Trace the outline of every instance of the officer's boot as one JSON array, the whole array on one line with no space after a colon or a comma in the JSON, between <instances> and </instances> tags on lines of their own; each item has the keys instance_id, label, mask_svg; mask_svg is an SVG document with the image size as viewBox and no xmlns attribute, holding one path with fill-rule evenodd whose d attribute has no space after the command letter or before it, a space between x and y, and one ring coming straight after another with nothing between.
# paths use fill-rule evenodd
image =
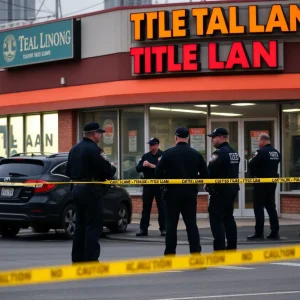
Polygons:
<instances>
[{"instance_id":1,"label":"officer's boot","mask_svg":"<svg viewBox=\"0 0 300 300\"><path fill-rule=\"evenodd\" d=\"M140 237L143 236L148 236L148 232L144 230L140 230L137 234L136 232L136 236Z\"/></svg>"},{"instance_id":2,"label":"officer's boot","mask_svg":"<svg viewBox=\"0 0 300 300\"><path fill-rule=\"evenodd\" d=\"M262 234L258 234L256 233L247 237L247 240L264 240L264 235Z\"/></svg>"}]
</instances>

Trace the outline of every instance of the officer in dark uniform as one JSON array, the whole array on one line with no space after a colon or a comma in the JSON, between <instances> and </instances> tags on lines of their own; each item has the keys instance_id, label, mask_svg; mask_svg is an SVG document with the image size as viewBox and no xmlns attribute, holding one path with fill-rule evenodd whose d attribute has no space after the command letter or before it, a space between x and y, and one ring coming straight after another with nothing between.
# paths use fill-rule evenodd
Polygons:
<instances>
[{"instance_id":1,"label":"officer in dark uniform","mask_svg":"<svg viewBox=\"0 0 300 300\"><path fill-rule=\"evenodd\" d=\"M103 208L102 197L106 194L107 185L81 184L72 184L72 193L74 204L76 208L76 212L75 229L73 241L72 258L72 263L91 261L98 261L100 253L100 246L99 241L103 227ZM105 130L101 129L97 123L89 123L84 126L84 138L70 150L68 158L67 169L67 175L74 181L81 181L85 182L94 181L104 181L108 179L112 179L116 171L116 169L108 160L102 149L97 146Z\"/></svg>"},{"instance_id":2,"label":"officer in dark uniform","mask_svg":"<svg viewBox=\"0 0 300 300\"><path fill-rule=\"evenodd\" d=\"M211 229L214 239L214 251L225 250L233 250L237 248L237 226L233 215L234 209L234 202L239 190L239 184L208 184L204 188L210 195L210 200L208 209ZM212 138L213 145L216 149L213 153L208 165L209 175L211 179L222 178L238 178L240 158L238 154L228 143L228 131L223 128L216 128L213 133L207 135ZM227 240L227 247L225 244L225 235Z\"/></svg>"},{"instance_id":3,"label":"officer in dark uniform","mask_svg":"<svg viewBox=\"0 0 300 300\"><path fill-rule=\"evenodd\" d=\"M165 215L163 202L162 197L162 191L160 185L145 185L143 188L143 207L142 216L140 224L140 231L135 236L148 236L148 229L149 225L153 199L155 197L158 210L158 220L161 232L161 236L165 236ZM143 155L136 168L136 171L139 173L143 172L145 179L155 179L155 169L157 164L163 153L159 148L159 139L155 138L151 138L149 142L149 152Z\"/></svg>"},{"instance_id":4,"label":"officer in dark uniform","mask_svg":"<svg viewBox=\"0 0 300 300\"><path fill-rule=\"evenodd\" d=\"M199 231L197 225L196 217L197 211L197 203L198 185L194 184L178 185L167 185L167 191L165 196L166 216L166 242L165 255L176 254L177 238L177 228L180 212L186 226L191 253L200 253L201 251ZM156 168L156 177L162 179L184 179L207 178L208 174L208 170L206 164L202 155L188 145L189 135L188 129L182 127L177 129L175 134L176 146L165 151Z\"/></svg>"},{"instance_id":5,"label":"officer in dark uniform","mask_svg":"<svg viewBox=\"0 0 300 300\"><path fill-rule=\"evenodd\" d=\"M254 211L256 220L255 233L247 238L250 240L259 239L264 239L264 208L266 208L269 216L271 231L270 235L266 237L269 239L279 239L279 224L275 201L275 197L276 183L258 183L253 185L253 199ZM279 177L278 170L278 166L281 160L281 153L271 146L269 135L264 133L260 135L258 140L259 148L249 163L249 172L251 176L259 178L270 178Z\"/></svg>"}]
</instances>

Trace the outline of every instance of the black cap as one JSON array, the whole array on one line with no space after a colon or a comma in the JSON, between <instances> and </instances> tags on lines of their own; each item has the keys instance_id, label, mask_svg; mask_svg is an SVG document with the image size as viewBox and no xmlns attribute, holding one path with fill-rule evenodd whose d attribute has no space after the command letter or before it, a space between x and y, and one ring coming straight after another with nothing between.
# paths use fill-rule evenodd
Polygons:
<instances>
[{"instance_id":1,"label":"black cap","mask_svg":"<svg viewBox=\"0 0 300 300\"><path fill-rule=\"evenodd\" d=\"M160 143L159 139L158 139L154 137L150 139L148 143L149 145L153 145L160 144Z\"/></svg>"},{"instance_id":2,"label":"black cap","mask_svg":"<svg viewBox=\"0 0 300 300\"><path fill-rule=\"evenodd\" d=\"M216 128L212 133L207 135L207 136L211 137L222 136L226 136L228 135L228 131L224 128Z\"/></svg>"},{"instance_id":3,"label":"black cap","mask_svg":"<svg viewBox=\"0 0 300 300\"><path fill-rule=\"evenodd\" d=\"M175 134L177 136L181 138L187 138L189 135L189 131L188 129L184 127L179 127L181 128L177 128Z\"/></svg>"},{"instance_id":4,"label":"black cap","mask_svg":"<svg viewBox=\"0 0 300 300\"><path fill-rule=\"evenodd\" d=\"M96 132L105 133L106 131L104 129L100 128L99 124L94 122L90 122L85 125L83 130L85 133L90 132Z\"/></svg>"}]
</instances>

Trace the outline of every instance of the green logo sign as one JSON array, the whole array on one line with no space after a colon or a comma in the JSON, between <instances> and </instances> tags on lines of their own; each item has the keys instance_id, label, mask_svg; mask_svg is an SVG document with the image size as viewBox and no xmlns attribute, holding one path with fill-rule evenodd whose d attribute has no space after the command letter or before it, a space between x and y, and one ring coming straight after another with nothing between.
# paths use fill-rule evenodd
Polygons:
<instances>
[{"instance_id":1,"label":"green logo sign","mask_svg":"<svg viewBox=\"0 0 300 300\"><path fill-rule=\"evenodd\" d=\"M2 56L0 52L0 68L7 68L26 65L60 60L80 58L81 54L81 45L80 37L81 39L80 21L72 19L67 20L18 29L8 31L0 32L0 43L2 51Z\"/></svg>"}]
</instances>

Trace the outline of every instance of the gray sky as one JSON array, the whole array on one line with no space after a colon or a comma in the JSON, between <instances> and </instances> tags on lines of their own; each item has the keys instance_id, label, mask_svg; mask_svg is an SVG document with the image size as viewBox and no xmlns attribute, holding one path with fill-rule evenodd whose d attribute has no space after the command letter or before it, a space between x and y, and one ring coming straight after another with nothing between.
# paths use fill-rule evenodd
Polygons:
<instances>
[{"instance_id":1,"label":"gray sky","mask_svg":"<svg viewBox=\"0 0 300 300\"><path fill-rule=\"evenodd\" d=\"M102 10L104 9L104 0L61 0L63 17L71 16ZM39 22L53 19L53 17L47 18L42 18L44 17L53 14L55 10L55 0L45 0L43 7L42 5L41 12L37 16ZM200 1L198 0L152 0L153 4L157 3L161 4L166 3L176 3L189 2ZM36 0L36 9L38 10L43 2L43 0Z\"/></svg>"}]
</instances>

